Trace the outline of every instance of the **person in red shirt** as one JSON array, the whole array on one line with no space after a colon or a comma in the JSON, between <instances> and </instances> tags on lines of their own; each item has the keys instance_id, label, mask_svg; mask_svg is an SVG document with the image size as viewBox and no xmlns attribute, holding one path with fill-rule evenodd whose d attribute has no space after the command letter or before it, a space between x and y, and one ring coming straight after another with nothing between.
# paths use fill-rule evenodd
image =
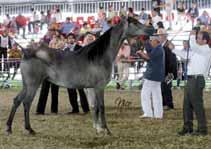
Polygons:
<instances>
[{"instance_id":1,"label":"person in red shirt","mask_svg":"<svg viewBox=\"0 0 211 149\"><path fill-rule=\"evenodd\" d=\"M27 22L27 18L20 14L16 17L17 29L19 35L20 28L24 29L23 30L23 34L22 36L25 40L26 36L25 38L25 33Z\"/></svg>"}]
</instances>

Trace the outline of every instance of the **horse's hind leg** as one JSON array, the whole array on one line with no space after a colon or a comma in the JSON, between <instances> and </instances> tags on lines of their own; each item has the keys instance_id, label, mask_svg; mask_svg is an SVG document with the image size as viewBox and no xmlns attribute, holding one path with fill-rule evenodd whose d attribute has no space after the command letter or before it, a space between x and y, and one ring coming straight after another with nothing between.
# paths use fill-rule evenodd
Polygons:
<instances>
[{"instance_id":1,"label":"horse's hind leg","mask_svg":"<svg viewBox=\"0 0 211 149\"><path fill-rule=\"evenodd\" d=\"M26 90L24 89L22 89L22 90L14 99L13 105L8 119L6 124L7 128L6 126L6 132L7 134L11 134L12 132L12 124L14 117L15 114L17 109L21 103L24 98L26 94Z\"/></svg>"}]
</instances>

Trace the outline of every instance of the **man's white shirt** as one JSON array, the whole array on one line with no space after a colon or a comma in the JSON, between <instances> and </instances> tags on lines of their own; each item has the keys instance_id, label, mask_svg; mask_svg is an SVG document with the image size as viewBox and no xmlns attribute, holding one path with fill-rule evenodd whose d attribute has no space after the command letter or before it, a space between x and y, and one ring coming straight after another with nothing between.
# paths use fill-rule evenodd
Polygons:
<instances>
[{"instance_id":1,"label":"man's white shirt","mask_svg":"<svg viewBox=\"0 0 211 149\"><path fill-rule=\"evenodd\" d=\"M191 35L190 38L190 49L188 57L188 65L187 70L188 68L187 75L202 75L206 78L208 77L209 71L211 64L211 50L208 45L209 44L204 45L200 45L196 43L196 40L194 35ZM173 52L178 56L184 59L187 59L187 51L178 50L174 49Z\"/></svg>"}]
</instances>

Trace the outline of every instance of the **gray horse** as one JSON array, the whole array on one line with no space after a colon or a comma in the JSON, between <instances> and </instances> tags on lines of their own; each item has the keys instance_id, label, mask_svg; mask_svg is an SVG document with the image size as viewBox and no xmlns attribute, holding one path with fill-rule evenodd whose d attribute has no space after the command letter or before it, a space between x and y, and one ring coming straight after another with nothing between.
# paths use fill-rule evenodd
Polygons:
<instances>
[{"instance_id":1,"label":"gray horse","mask_svg":"<svg viewBox=\"0 0 211 149\"><path fill-rule=\"evenodd\" d=\"M44 79L48 79L52 83L68 88L92 88L94 92L95 98L93 115L94 119L94 128L99 132L110 134L110 132L107 126L106 121L104 107L104 89L108 82L110 81L112 68L112 64L114 61L120 47L122 43L125 39L143 34L151 30L138 22L136 19L130 18L122 18L119 24L111 28L95 41L75 52L66 52L59 50L51 49L46 46L40 45L37 47L30 47L27 49L23 49L23 57L20 65L23 83L23 87L19 94L14 98L14 102L7 122L7 126L6 131L8 134L12 133L12 124L15 113L20 104L23 102L24 108L25 124L25 128L29 134L35 134L34 130L31 128L29 115L31 104L35 95L37 90Z\"/></svg>"}]
</instances>

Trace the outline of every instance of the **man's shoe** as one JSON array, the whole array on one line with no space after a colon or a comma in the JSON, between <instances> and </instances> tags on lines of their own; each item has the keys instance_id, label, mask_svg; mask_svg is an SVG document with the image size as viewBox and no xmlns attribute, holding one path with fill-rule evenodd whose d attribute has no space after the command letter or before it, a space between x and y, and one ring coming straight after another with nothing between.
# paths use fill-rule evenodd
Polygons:
<instances>
[{"instance_id":1,"label":"man's shoe","mask_svg":"<svg viewBox=\"0 0 211 149\"><path fill-rule=\"evenodd\" d=\"M201 131L197 130L195 131L190 135L197 136L204 136L208 135L208 132L206 131Z\"/></svg>"},{"instance_id":2,"label":"man's shoe","mask_svg":"<svg viewBox=\"0 0 211 149\"><path fill-rule=\"evenodd\" d=\"M65 114L69 115L74 114L78 114L80 112L78 111L72 111Z\"/></svg>"},{"instance_id":3,"label":"man's shoe","mask_svg":"<svg viewBox=\"0 0 211 149\"><path fill-rule=\"evenodd\" d=\"M191 135L193 133L193 129L187 129L183 128L182 130L178 132L179 137L180 136Z\"/></svg>"},{"instance_id":4,"label":"man's shoe","mask_svg":"<svg viewBox=\"0 0 211 149\"><path fill-rule=\"evenodd\" d=\"M37 112L34 114L39 115L44 115L44 112Z\"/></svg>"},{"instance_id":5,"label":"man's shoe","mask_svg":"<svg viewBox=\"0 0 211 149\"><path fill-rule=\"evenodd\" d=\"M168 111L173 110L175 109L173 107L166 106L165 105L164 110Z\"/></svg>"},{"instance_id":6,"label":"man's shoe","mask_svg":"<svg viewBox=\"0 0 211 149\"><path fill-rule=\"evenodd\" d=\"M140 115L139 118L142 119L150 119L152 118L145 115Z\"/></svg>"}]
</instances>

